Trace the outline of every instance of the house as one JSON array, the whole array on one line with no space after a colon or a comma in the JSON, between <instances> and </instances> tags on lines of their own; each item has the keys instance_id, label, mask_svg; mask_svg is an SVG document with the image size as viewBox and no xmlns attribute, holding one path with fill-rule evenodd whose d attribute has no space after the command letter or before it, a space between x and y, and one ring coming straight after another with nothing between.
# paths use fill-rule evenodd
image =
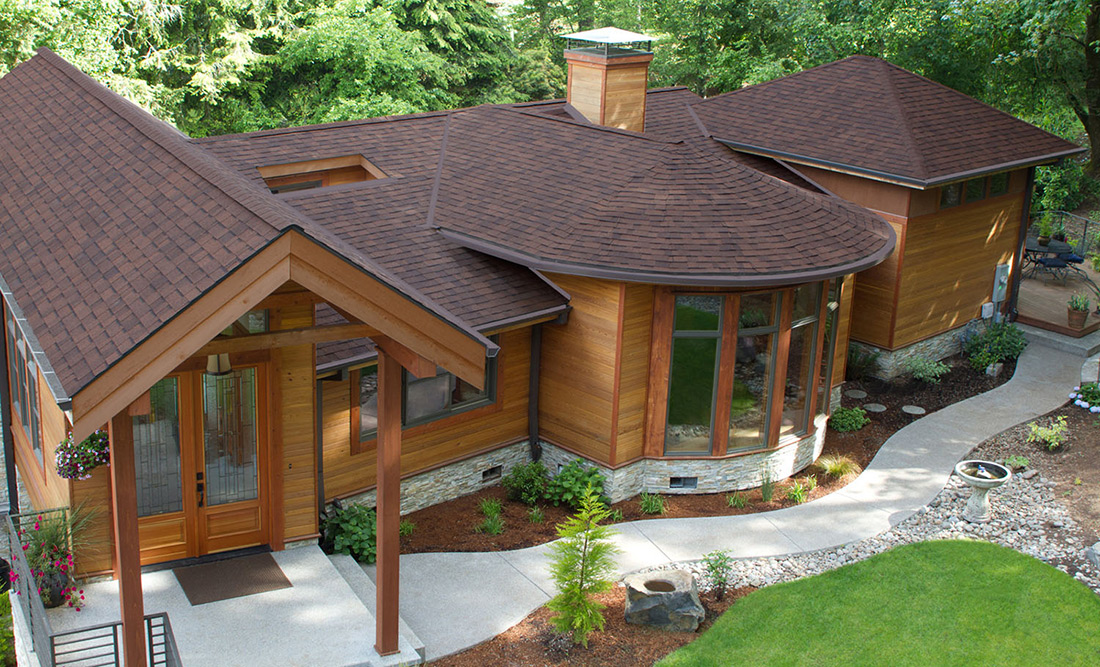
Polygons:
<instances>
[{"instance_id":1,"label":"house","mask_svg":"<svg viewBox=\"0 0 1100 667\"><path fill-rule=\"evenodd\" d=\"M80 554L83 571L119 577L126 654L142 654L140 566L259 545L276 550L318 539L318 513L335 498L378 505L378 653L397 650L398 514L478 489L534 457L553 467L579 457L603 470L614 500L644 491L699 492L754 487L764 474L786 476L806 467L820 454L829 406L842 380L849 338L891 350L955 328L980 315L1000 263L1016 281L1031 170L1080 149L877 59L855 58L705 101L682 88L645 90L650 55L640 35L604 30L572 36L568 100L495 106L192 139L107 90L46 49L0 79L0 289L3 295L3 435L35 508L84 505L104 509L93 528L108 548ZM59 478L53 465L55 448L69 431L79 441L106 424L111 440L111 465L78 482ZM934 247L946 226L955 240Z\"/></svg>"}]
</instances>

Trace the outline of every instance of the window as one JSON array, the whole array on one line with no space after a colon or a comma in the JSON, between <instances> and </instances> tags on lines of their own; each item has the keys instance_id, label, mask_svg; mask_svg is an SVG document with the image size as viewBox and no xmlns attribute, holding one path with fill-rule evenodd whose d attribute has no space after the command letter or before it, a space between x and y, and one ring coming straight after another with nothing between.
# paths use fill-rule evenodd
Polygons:
<instances>
[{"instance_id":1,"label":"window","mask_svg":"<svg viewBox=\"0 0 1100 667\"><path fill-rule=\"evenodd\" d=\"M676 296L665 441L665 454L694 454L711 453L714 405L717 380L724 297L711 295Z\"/></svg>"},{"instance_id":2,"label":"window","mask_svg":"<svg viewBox=\"0 0 1100 667\"><path fill-rule=\"evenodd\" d=\"M231 336L264 333L269 330L269 318L267 310L254 310L246 313L219 334L222 336Z\"/></svg>"},{"instance_id":3,"label":"window","mask_svg":"<svg viewBox=\"0 0 1100 667\"><path fill-rule=\"evenodd\" d=\"M981 200L985 198L986 186L986 178L969 179L965 184L965 201L968 203Z\"/></svg>"},{"instance_id":4,"label":"window","mask_svg":"<svg viewBox=\"0 0 1100 667\"><path fill-rule=\"evenodd\" d=\"M478 390L474 386L439 368L435 377L418 378L404 371L403 389L402 425L407 426L430 422L495 402L497 358L486 360L486 390ZM378 389L377 366L369 366L358 371L358 382L352 391L353 413L358 412L358 437L361 444L376 438L378 423Z\"/></svg>"},{"instance_id":5,"label":"window","mask_svg":"<svg viewBox=\"0 0 1100 667\"><path fill-rule=\"evenodd\" d=\"M740 297L737 338L727 451L755 449L764 446L767 440L769 406L775 361L775 347L778 330L777 312L780 300L778 293L744 295Z\"/></svg>"},{"instance_id":6,"label":"window","mask_svg":"<svg viewBox=\"0 0 1100 667\"><path fill-rule=\"evenodd\" d=\"M385 178L386 174L361 155L352 155L332 158L314 160L261 167L258 170L265 183L273 194L278 194Z\"/></svg>"},{"instance_id":7,"label":"window","mask_svg":"<svg viewBox=\"0 0 1100 667\"><path fill-rule=\"evenodd\" d=\"M990 177L989 196L992 197L1003 195L1007 193L1009 184L1009 175L1006 171L1001 173L995 174Z\"/></svg>"},{"instance_id":8,"label":"window","mask_svg":"<svg viewBox=\"0 0 1100 667\"><path fill-rule=\"evenodd\" d=\"M943 209L957 206L962 203L962 185L958 183L946 185L941 188L941 193L940 208Z\"/></svg>"},{"instance_id":9,"label":"window","mask_svg":"<svg viewBox=\"0 0 1100 667\"><path fill-rule=\"evenodd\" d=\"M21 425L40 464L44 465L40 428L40 408L38 400L38 381L37 366L28 343L9 310L5 308L5 320L11 399L15 422Z\"/></svg>"}]
</instances>

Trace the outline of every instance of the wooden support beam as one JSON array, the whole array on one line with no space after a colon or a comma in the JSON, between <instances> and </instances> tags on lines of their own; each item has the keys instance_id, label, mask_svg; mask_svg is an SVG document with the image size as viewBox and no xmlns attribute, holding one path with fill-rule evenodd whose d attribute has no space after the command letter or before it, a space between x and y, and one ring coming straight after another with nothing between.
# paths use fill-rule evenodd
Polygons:
<instances>
[{"instance_id":1,"label":"wooden support beam","mask_svg":"<svg viewBox=\"0 0 1100 667\"><path fill-rule=\"evenodd\" d=\"M378 355L378 417L376 463L376 513L377 517L376 540L376 650L382 656L399 652L398 620L399 616L399 533L402 373L401 364L384 348L380 348Z\"/></svg>"},{"instance_id":2,"label":"wooden support beam","mask_svg":"<svg viewBox=\"0 0 1100 667\"><path fill-rule=\"evenodd\" d=\"M313 304L319 303L323 300L318 296L309 291L301 290L303 291L285 292L278 292L266 297L256 304L254 310L261 310Z\"/></svg>"},{"instance_id":3,"label":"wooden support beam","mask_svg":"<svg viewBox=\"0 0 1100 667\"><path fill-rule=\"evenodd\" d=\"M216 338L200 348L194 356L203 356L215 354L243 352L249 350L278 348L306 344L372 337L377 335L377 330L370 326L358 324L328 326L293 329L275 332Z\"/></svg>"},{"instance_id":4,"label":"wooden support beam","mask_svg":"<svg viewBox=\"0 0 1100 667\"><path fill-rule=\"evenodd\" d=\"M434 362L419 355L410 349L388 337L376 335L373 339L377 347L383 350L392 357L403 367L418 378L434 377L437 372L437 366Z\"/></svg>"},{"instance_id":5,"label":"wooden support beam","mask_svg":"<svg viewBox=\"0 0 1100 667\"><path fill-rule=\"evenodd\" d=\"M122 641L125 667L144 667L147 663L144 624L144 615L137 508L137 499L132 418L126 409L111 418L109 427L110 449L110 460L115 548L115 566L118 579L122 626Z\"/></svg>"}]
</instances>

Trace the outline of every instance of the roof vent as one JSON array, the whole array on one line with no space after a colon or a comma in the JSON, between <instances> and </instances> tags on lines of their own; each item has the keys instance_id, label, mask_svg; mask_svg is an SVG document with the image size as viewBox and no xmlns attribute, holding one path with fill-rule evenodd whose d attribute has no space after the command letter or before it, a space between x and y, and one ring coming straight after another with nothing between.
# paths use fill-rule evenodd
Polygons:
<instances>
[{"instance_id":1,"label":"roof vent","mask_svg":"<svg viewBox=\"0 0 1100 667\"><path fill-rule=\"evenodd\" d=\"M568 66L567 101L590 121L601 125L640 132L644 131L646 93L649 64L654 56L651 51L652 37L611 27L597 29L562 35L568 41L564 53Z\"/></svg>"}]
</instances>

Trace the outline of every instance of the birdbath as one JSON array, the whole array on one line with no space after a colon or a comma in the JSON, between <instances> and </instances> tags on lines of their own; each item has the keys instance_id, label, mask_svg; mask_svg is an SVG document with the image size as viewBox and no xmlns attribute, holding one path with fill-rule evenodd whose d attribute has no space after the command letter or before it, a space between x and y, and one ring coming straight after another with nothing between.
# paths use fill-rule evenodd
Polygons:
<instances>
[{"instance_id":1,"label":"birdbath","mask_svg":"<svg viewBox=\"0 0 1100 667\"><path fill-rule=\"evenodd\" d=\"M990 490L998 487L1005 483L1011 476L1010 470L1004 466L993 462L980 460L964 460L956 464L955 473L973 489L963 514L963 518L972 523L986 523L991 519L990 505L987 495Z\"/></svg>"}]
</instances>

